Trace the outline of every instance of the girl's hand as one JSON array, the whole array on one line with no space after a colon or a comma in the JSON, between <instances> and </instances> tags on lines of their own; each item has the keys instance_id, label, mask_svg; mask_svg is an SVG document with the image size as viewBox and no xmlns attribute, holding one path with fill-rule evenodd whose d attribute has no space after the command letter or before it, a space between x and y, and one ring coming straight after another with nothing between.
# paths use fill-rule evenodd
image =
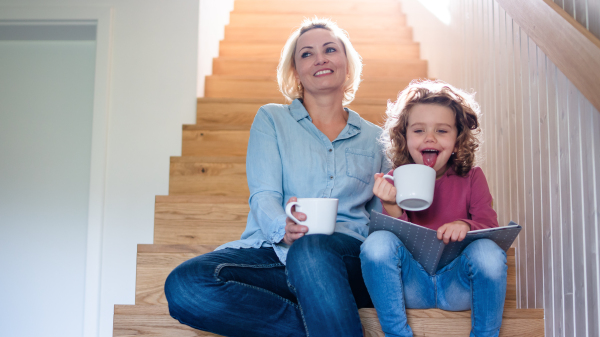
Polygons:
<instances>
[{"instance_id":1,"label":"girl's hand","mask_svg":"<svg viewBox=\"0 0 600 337\"><path fill-rule=\"evenodd\" d=\"M383 203L388 204L396 204L396 190L395 186L390 183L384 178L383 179L384 173L377 173L374 175L375 181L373 189L373 192Z\"/></svg>"},{"instance_id":2,"label":"girl's hand","mask_svg":"<svg viewBox=\"0 0 600 337\"><path fill-rule=\"evenodd\" d=\"M373 192L382 202L385 209L390 216L397 218L399 218L403 213L402 209L396 204L396 190L395 186L390 183L384 178L383 179L384 173L377 173L374 175L375 179L375 183L373 188Z\"/></svg>"},{"instance_id":3,"label":"girl's hand","mask_svg":"<svg viewBox=\"0 0 600 337\"><path fill-rule=\"evenodd\" d=\"M291 219L288 216L286 219L285 234L283 240L285 243L291 246L293 242L303 236L308 231L308 227L303 225L298 225ZM292 210L292 215L298 219L298 220L303 221L307 219L305 213L295 212L295 205ZM286 205L292 202L298 201L296 197L292 197L287 201Z\"/></svg>"},{"instance_id":4,"label":"girl's hand","mask_svg":"<svg viewBox=\"0 0 600 337\"><path fill-rule=\"evenodd\" d=\"M446 223L437 230L437 237L439 240L443 240L446 245L451 241L462 241L465 237L467 233L470 229L470 225L463 221L457 220L459 221L454 221L450 223Z\"/></svg>"}]
</instances>

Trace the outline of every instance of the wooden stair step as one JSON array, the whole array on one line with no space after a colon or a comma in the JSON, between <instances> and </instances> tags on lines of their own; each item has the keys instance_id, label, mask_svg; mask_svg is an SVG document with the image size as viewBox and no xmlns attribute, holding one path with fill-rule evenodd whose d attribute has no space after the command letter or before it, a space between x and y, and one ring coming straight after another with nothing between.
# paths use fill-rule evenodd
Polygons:
<instances>
[{"instance_id":1,"label":"wooden stair step","mask_svg":"<svg viewBox=\"0 0 600 337\"><path fill-rule=\"evenodd\" d=\"M245 228L248 215L250 210L247 197L231 196L162 196L156 198L155 209L154 243L159 245L180 244L188 245L221 244L239 239Z\"/></svg>"},{"instance_id":2,"label":"wooden stair step","mask_svg":"<svg viewBox=\"0 0 600 337\"><path fill-rule=\"evenodd\" d=\"M224 40L228 42L242 42L265 43L279 43L283 46L295 28L274 29L270 26L254 27L236 27L226 26L224 33ZM400 42L412 42L413 35L413 31L411 27L401 26L394 30L386 29L381 29L377 30L373 29L356 29L348 33L350 39L353 44L367 44L371 43L378 44L390 44Z\"/></svg>"},{"instance_id":3,"label":"wooden stair step","mask_svg":"<svg viewBox=\"0 0 600 337\"><path fill-rule=\"evenodd\" d=\"M157 244L149 245L138 244L136 280L136 297L135 304L146 304L150 305L161 304L167 304L163 287L168 275L175 267L189 259L211 251L217 247L213 244L207 246L199 244L181 245L161 245ZM211 223L199 224L203 228L197 230L198 234L203 231L214 237L218 231L223 231L220 237L215 238L215 244L220 244L239 239L245 225L245 221L232 224L236 229L223 229L223 223ZM506 301L505 307L516 307L515 295L516 273L514 249L509 252L507 260L508 270ZM239 216L241 209L231 207ZM196 218L201 217L201 214L196 214ZM210 220L214 217L209 213ZM224 206L221 210L226 209ZM237 235L233 234L238 231Z\"/></svg>"},{"instance_id":4,"label":"wooden stair step","mask_svg":"<svg viewBox=\"0 0 600 337\"><path fill-rule=\"evenodd\" d=\"M259 108L264 105L273 102L288 104L282 101L282 97L271 99L239 99L217 98L199 98L197 102L197 127L212 127L225 129L233 127L242 127L249 129ZM360 100L356 100L348 107L360 114L362 118L379 126L383 123L386 109L386 100L381 99L376 101L365 102Z\"/></svg>"},{"instance_id":5,"label":"wooden stair step","mask_svg":"<svg viewBox=\"0 0 600 337\"><path fill-rule=\"evenodd\" d=\"M363 59L363 78L395 78L399 77L408 78L427 78L427 61L416 59L395 60L373 59ZM279 60L221 57L213 59L213 75L259 76L276 76L276 71Z\"/></svg>"},{"instance_id":6,"label":"wooden stair step","mask_svg":"<svg viewBox=\"0 0 600 337\"><path fill-rule=\"evenodd\" d=\"M249 191L246 178L246 171L245 156L198 157L190 156L183 157L170 157L170 166L169 195L175 195L237 196L249 198Z\"/></svg>"},{"instance_id":7,"label":"wooden stair step","mask_svg":"<svg viewBox=\"0 0 600 337\"><path fill-rule=\"evenodd\" d=\"M283 14L287 13L302 14L311 13L320 17L329 14L363 13L365 15L382 15L394 12L400 12L401 6L399 2L390 0L386 1L379 0L375 6L372 1L367 1L363 0L359 1L342 1L338 0L318 1L313 0L300 2L292 1L270 0L237 0L234 6L234 12L239 13L274 13Z\"/></svg>"},{"instance_id":8,"label":"wooden stair step","mask_svg":"<svg viewBox=\"0 0 600 337\"><path fill-rule=\"evenodd\" d=\"M243 130L211 130L194 125L183 125L182 156L245 156L249 137L249 129Z\"/></svg>"},{"instance_id":9,"label":"wooden stair step","mask_svg":"<svg viewBox=\"0 0 600 337\"><path fill-rule=\"evenodd\" d=\"M241 76L219 75L206 76L205 93L206 97L275 97L280 95L275 77L259 77ZM383 99L389 99L395 101L399 92L405 88L413 78L370 78L362 81L357 92L356 98Z\"/></svg>"},{"instance_id":10,"label":"wooden stair step","mask_svg":"<svg viewBox=\"0 0 600 337\"><path fill-rule=\"evenodd\" d=\"M412 42L398 42L394 44L352 44L363 59L386 59L390 60L409 59L419 59L420 55L420 47L418 43ZM263 43L241 42L229 42L224 40L220 42L219 51L219 57L255 58L275 60L279 60L283 46L281 43Z\"/></svg>"},{"instance_id":11,"label":"wooden stair step","mask_svg":"<svg viewBox=\"0 0 600 337\"><path fill-rule=\"evenodd\" d=\"M229 26L236 27L263 27L267 24L275 29L299 27L304 20L309 17L314 17L313 13L308 14L298 13L248 13L236 12L235 10L230 13L230 21ZM344 29L350 32L356 29L396 29L400 27L406 26L406 19L403 13L394 11L383 15L373 16L364 15L359 13L347 14L333 14L326 16L338 24L340 28Z\"/></svg>"},{"instance_id":12,"label":"wooden stair step","mask_svg":"<svg viewBox=\"0 0 600 337\"><path fill-rule=\"evenodd\" d=\"M182 324L170 317L167 305L116 305L114 311L113 336L118 337L150 336L155 337L218 337L218 335L194 329ZM413 330L415 336L468 336L471 326L471 311L451 312L436 309L407 309L408 322ZM505 308L503 315L503 321L500 333L500 337L544 337L544 316L543 309L519 309ZM365 337L384 337L374 308L364 308L359 310L361 321L365 329Z\"/></svg>"}]
</instances>

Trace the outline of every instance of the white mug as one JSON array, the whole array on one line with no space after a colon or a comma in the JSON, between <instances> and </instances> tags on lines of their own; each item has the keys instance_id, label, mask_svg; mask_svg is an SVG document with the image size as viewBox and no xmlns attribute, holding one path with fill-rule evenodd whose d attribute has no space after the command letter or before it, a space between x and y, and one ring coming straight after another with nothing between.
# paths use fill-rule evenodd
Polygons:
<instances>
[{"instance_id":1,"label":"white mug","mask_svg":"<svg viewBox=\"0 0 600 337\"><path fill-rule=\"evenodd\" d=\"M330 198L298 198L296 202L291 202L286 205L285 211L288 217L298 224L309 227L306 234L332 234L335 228L337 216L338 203L338 199ZM300 221L292 215L292 206L296 206L295 211L304 213L307 217L305 221Z\"/></svg>"},{"instance_id":2,"label":"white mug","mask_svg":"<svg viewBox=\"0 0 600 337\"><path fill-rule=\"evenodd\" d=\"M436 171L432 168L428 166L419 164L406 164L395 169L393 173L393 177L389 175L384 175L384 177L393 180L397 191L396 196L396 202L400 208L410 211L420 211L429 208L433 200L436 176Z\"/></svg>"}]
</instances>

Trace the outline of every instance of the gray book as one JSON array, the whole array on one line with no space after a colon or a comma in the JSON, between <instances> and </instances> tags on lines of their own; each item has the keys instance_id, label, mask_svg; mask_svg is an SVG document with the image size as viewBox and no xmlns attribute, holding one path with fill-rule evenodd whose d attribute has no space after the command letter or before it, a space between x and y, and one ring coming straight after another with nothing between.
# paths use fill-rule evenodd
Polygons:
<instances>
[{"instance_id":1,"label":"gray book","mask_svg":"<svg viewBox=\"0 0 600 337\"><path fill-rule=\"evenodd\" d=\"M437 238L437 231L415 224L385 215L375 211L371 211L371 221L369 227L369 234L375 231L384 230L392 232L400 239L416 261L420 263L429 274L433 275L454 260L473 241L484 238L492 240L504 251L508 250L523 227L511 221L507 226L470 231L467 234L464 240L459 242L450 242L447 244Z\"/></svg>"}]
</instances>

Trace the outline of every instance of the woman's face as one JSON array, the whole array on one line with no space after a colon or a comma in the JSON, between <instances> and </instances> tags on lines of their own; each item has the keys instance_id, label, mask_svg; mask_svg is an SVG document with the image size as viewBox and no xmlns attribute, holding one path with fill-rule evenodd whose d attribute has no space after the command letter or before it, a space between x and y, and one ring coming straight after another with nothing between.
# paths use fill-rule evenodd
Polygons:
<instances>
[{"instance_id":1,"label":"woman's face","mask_svg":"<svg viewBox=\"0 0 600 337\"><path fill-rule=\"evenodd\" d=\"M343 86L347 78L348 70L347 60L342 43L331 31L324 29L312 29L299 37L296 44L296 51L294 56L295 62L295 76L304 88L304 94L316 95L338 90L343 92Z\"/></svg>"}]
</instances>

